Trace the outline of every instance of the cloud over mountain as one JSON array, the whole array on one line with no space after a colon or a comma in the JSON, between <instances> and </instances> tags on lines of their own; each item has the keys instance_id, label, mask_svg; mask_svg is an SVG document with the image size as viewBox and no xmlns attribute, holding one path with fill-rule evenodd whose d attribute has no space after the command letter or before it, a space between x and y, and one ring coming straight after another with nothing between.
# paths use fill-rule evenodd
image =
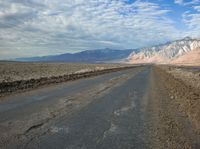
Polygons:
<instances>
[{"instance_id":1,"label":"cloud over mountain","mask_svg":"<svg viewBox=\"0 0 200 149\"><path fill-rule=\"evenodd\" d=\"M9 58L14 57L29 56L36 55L36 56L80 51L89 49L105 48L105 47L118 49L133 48L138 48L176 39L182 37L184 33L176 27L176 23L174 19L169 17L169 14L175 13L173 9L156 2L155 1L149 2L141 0L97 0L99 1L93 0L47 0L43 1L37 0L4 0L0 2L0 53L1 59L7 57ZM186 33L197 35L200 33L194 33L198 30L199 18L198 6L193 8L198 11L194 12L188 12L183 15L184 21L187 26L192 28Z\"/></svg>"}]
</instances>

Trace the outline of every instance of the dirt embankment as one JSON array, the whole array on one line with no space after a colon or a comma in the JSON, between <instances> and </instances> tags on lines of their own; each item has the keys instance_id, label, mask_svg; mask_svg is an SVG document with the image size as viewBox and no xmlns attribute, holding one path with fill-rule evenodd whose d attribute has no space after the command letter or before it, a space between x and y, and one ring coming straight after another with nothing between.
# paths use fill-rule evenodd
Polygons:
<instances>
[{"instance_id":1,"label":"dirt embankment","mask_svg":"<svg viewBox=\"0 0 200 149\"><path fill-rule=\"evenodd\" d=\"M0 96L2 96L16 92L21 91L23 91L40 87L46 85L59 83L78 79L85 78L98 75L116 71L117 71L134 67L130 65L110 64L62 64L34 63L14 63L10 62L12 63L0 63Z\"/></svg>"},{"instance_id":2,"label":"dirt embankment","mask_svg":"<svg viewBox=\"0 0 200 149\"><path fill-rule=\"evenodd\" d=\"M163 149L167 148L182 149L195 149L200 147L200 111L199 107L200 101L199 95L200 93L196 87L188 86L188 83L184 82L182 79L174 77L173 73L169 73L165 67L154 67L152 73L150 91L148 96L149 98L148 109L147 122L149 130L150 138L152 138L152 148L156 148Z\"/></svg>"},{"instance_id":3,"label":"dirt embankment","mask_svg":"<svg viewBox=\"0 0 200 149\"><path fill-rule=\"evenodd\" d=\"M192 126L192 128L196 133L199 137L200 135L200 90L199 86L200 80L198 72L190 72L185 70L184 69L182 73L180 70L176 72L175 68L171 67L155 67L155 72L159 75L162 82L166 88L170 93L170 97L177 106L178 109L187 116Z\"/></svg>"}]
</instances>

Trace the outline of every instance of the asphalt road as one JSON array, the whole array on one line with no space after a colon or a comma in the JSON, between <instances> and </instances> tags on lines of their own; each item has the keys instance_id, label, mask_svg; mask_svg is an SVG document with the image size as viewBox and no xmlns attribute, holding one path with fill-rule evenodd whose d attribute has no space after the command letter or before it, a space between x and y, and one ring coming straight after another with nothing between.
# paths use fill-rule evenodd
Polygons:
<instances>
[{"instance_id":1,"label":"asphalt road","mask_svg":"<svg viewBox=\"0 0 200 149\"><path fill-rule=\"evenodd\" d=\"M148 135L145 124L145 115L147 115L146 110L148 102L147 95L149 89L149 85L151 73L151 69L150 65L145 67L140 67L102 75L90 78L78 80L70 82L38 89L35 90L6 97L0 101L0 148L2 149L6 148L10 149L14 148L27 149L34 149L38 148L45 149L130 149L134 148L138 149L149 148L150 137Z\"/></svg>"}]
</instances>

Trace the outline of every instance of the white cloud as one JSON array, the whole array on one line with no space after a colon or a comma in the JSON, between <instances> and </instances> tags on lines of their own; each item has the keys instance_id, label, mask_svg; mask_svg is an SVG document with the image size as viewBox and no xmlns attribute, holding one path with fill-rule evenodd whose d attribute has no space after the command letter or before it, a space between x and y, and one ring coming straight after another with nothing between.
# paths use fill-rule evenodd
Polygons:
<instances>
[{"instance_id":1,"label":"white cloud","mask_svg":"<svg viewBox=\"0 0 200 149\"><path fill-rule=\"evenodd\" d=\"M188 1L180 0L174 0L174 3L177 4L185 6L189 6L199 4L200 2L200 0L192 0Z\"/></svg>"},{"instance_id":2,"label":"white cloud","mask_svg":"<svg viewBox=\"0 0 200 149\"><path fill-rule=\"evenodd\" d=\"M185 12L183 15L183 20L187 26L188 26L189 30L187 34L192 36L195 37L199 38L200 36L200 31L199 33L200 29L200 12L199 14L200 10L199 12L200 8L199 10L200 7L198 6L194 6L194 9L198 10L197 11L197 13L192 13L189 11Z\"/></svg>"},{"instance_id":3,"label":"white cloud","mask_svg":"<svg viewBox=\"0 0 200 149\"><path fill-rule=\"evenodd\" d=\"M184 3L187 5L195 5L200 3L200 0L192 0L189 2Z\"/></svg>"},{"instance_id":4,"label":"white cloud","mask_svg":"<svg viewBox=\"0 0 200 149\"><path fill-rule=\"evenodd\" d=\"M177 4L183 4L183 0L175 0L174 3Z\"/></svg>"},{"instance_id":5,"label":"white cloud","mask_svg":"<svg viewBox=\"0 0 200 149\"><path fill-rule=\"evenodd\" d=\"M200 6L194 6L194 9L199 12L200 12Z\"/></svg>"},{"instance_id":6,"label":"white cloud","mask_svg":"<svg viewBox=\"0 0 200 149\"><path fill-rule=\"evenodd\" d=\"M20 2L16 0L1 1L0 3L0 58L9 57L16 57L15 53L19 52L22 56L43 55L70 52L78 50L92 49L96 49L108 47L113 48L135 48L147 46L160 43L172 39L177 39L180 35L179 31L174 26L174 22L166 16L171 10L162 8L157 4L149 2L142 2L138 0L131 4L128 4L123 1L115 0L86 0L47 0L43 1L35 0L21 0Z\"/></svg>"}]
</instances>

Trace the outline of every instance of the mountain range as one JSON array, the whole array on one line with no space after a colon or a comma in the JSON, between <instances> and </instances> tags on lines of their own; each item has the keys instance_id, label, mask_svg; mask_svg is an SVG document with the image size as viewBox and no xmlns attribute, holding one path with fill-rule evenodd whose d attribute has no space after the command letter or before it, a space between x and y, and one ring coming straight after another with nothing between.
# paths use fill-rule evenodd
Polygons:
<instances>
[{"instance_id":1,"label":"mountain range","mask_svg":"<svg viewBox=\"0 0 200 149\"><path fill-rule=\"evenodd\" d=\"M85 63L100 63L119 62L122 60L127 58L134 50L129 49L125 50L116 50L105 48L107 49L89 50L88 50L76 53L69 53L58 55L47 56L39 57L22 58L18 58L15 60L19 61L40 62L66 62Z\"/></svg>"},{"instance_id":2,"label":"mountain range","mask_svg":"<svg viewBox=\"0 0 200 149\"><path fill-rule=\"evenodd\" d=\"M136 64L141 63L145 63L164 64L184 64L199 65L200 63L200 39L193 39L189 37L187 37L181 40L178 40L161 45L155 46L148 48L144 48L142 49L138 52L133 51L129 56L127 59L128 63Z\"/></svg>"},{"instance_id":3,"label":"mountain range","mask_svg":"<svg viewBox=\"0 0 200 149\"><path fill-rule=\"evenodd\" d=\"M42 62L64 62L87 63L118 63L123 62L121 63L140 64L148 63L157 64L171 64L196 65L200 65L200 39L195 39L188 37L185 38L181 40L172 41L165 44L139 49L116 50L110 49L88 50L72 54L70 53L63 54L59 55L45 56L41 57L21 58L15 59L18 61Z\"/></svg>"}]
</instances>

